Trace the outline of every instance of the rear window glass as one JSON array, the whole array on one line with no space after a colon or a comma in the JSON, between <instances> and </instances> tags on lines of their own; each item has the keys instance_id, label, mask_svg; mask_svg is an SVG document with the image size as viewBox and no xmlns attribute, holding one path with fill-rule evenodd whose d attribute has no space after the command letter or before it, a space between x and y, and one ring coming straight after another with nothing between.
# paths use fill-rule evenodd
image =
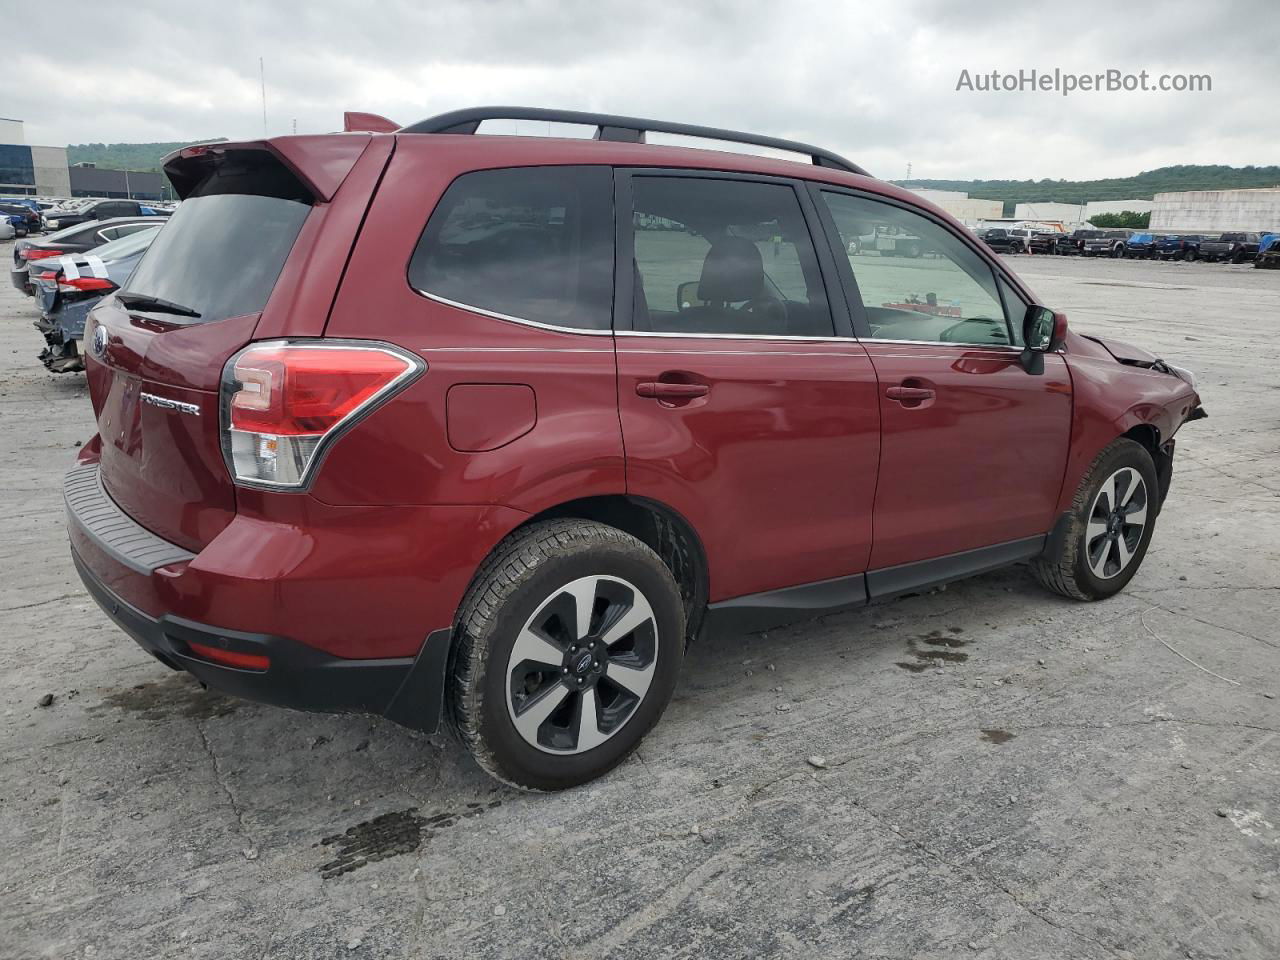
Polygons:
<instances>
[{"instance_id":1,"label":"rear window glass","mask_svg":"<svg viewBox=\"0 0 1280 960\"><path fill-rule=\"evenodd\" d=\"M612 178L610 168L592 166L514 168L474 172L458 178L447 190L429 220L409 265L409 282L418 291L468 307L519 320L580 329L610 329L612 318L613 245Z\"/></svg>"},{"instance_id":2,"label":"rear window glass","mask_svg":"<svg viewBox=\"0 0 1280 960\"><path fill-rule=\"evenodd\" d=\"M311 207L301 186L286 171L237 167L214 173L179 206L142 258L121 295L136 298L152 298L199 313L199 318L164 317L175 322L209 322L261 312L265 305Z\"/></svg>"},{"instance_id":3,"label":"rear window glass","mask_svg":"<svg viewBox=\"0 0 1280 960\"><path fill-rule=\"evenodd\" d=\"M158 225L147 231L138 231L112 240L93 249L91 253L104 261L108 261L129 256L146 249L152 242L159 229Z\"/></svg>"}]
</instances>

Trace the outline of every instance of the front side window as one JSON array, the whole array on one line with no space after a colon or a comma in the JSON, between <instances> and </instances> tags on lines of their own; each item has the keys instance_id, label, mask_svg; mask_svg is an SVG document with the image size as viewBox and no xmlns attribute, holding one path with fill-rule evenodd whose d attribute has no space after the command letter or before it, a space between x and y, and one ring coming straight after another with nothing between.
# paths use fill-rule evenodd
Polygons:
<instances>
[{"instance_id":1,"label":"front side window","mask_svg":"<svg viewBox=\"0 0 1280 960\"><path fill-rule=\"evenodd\" d=\"M636 331L741 336L833 336L834 328L812 242L795 190L789 185L714 178L639 176L633 177L633 230L636 282L632 325Z\"/></svg>"},{"instance_id":2,"label":"front side window","mask_svg":"<svg viewBox=\"0 0 1280 960\"><path fill-rule=\"evenodd\" d=\"M959 238L930 219L891 204L825 190L822 194L849 259L873 339L988 345L1012 345L1014 340L990 266Z\"/></svg>"},{"instance_id":3,"label":"front side window","mask_svg":"<svg viewBox=\"0 0 1280 960\"><path fill-rule=\"evenodd\" d=\"M613 254L612 172L609 167L559 167L502 168L471 173L454 180L432 213L409 266L409 281L416 290L468 307L534 323L593 330L609 330L612 324Z\"/></svg>"}]
</instances>

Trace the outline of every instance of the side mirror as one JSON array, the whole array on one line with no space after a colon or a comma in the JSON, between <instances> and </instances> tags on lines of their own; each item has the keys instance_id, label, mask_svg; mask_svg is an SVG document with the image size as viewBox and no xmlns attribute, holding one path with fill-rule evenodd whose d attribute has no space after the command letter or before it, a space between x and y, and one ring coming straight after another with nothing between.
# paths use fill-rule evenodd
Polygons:
<instances>
[{"instance_id":1,"label":"side mirror","mask_svg":"<svg viewBox=\"0 0 1280 960\"><path fill-rule=\"evenodd\" d=\"M1023 339L1025 346L1021 360L1024 367L1028 372L1037 374L1043 371L1043 354L1057 350L1064 344L1067 330L1067 319L1065 315L1043 306L1033 304L1028 307L1023 320Z\"/></svg>"}]
</instances>

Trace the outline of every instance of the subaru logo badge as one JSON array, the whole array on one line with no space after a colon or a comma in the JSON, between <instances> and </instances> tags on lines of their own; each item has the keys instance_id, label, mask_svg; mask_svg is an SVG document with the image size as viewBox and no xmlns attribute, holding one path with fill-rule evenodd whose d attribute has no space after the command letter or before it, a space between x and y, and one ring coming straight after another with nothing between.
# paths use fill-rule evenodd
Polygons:
<instances>
[{"instance_id":1,"label":"subaru logo badge","mask_svg":"<svg viewBox=\"0 0 1280 960\"><path fill-rule=\"evenodd\" d=\"M94 331L92 345L92 351L95 356L101 357L106 349L108 341L108 335L106 329L100 325L96 325Z\"/></svg>"}]
</instances>

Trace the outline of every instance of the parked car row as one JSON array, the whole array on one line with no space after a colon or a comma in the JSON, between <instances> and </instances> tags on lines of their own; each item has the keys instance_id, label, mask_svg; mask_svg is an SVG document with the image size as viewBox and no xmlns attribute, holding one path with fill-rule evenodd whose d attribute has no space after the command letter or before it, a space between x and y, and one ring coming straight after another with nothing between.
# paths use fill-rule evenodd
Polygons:
<instances>
[{"instance_id":1,"label":"parked car row","mask_svg":"<svg viewBox=\"0 0 1280 960\"><path fill-rule=\"evenodd\" d=\"M67 227L95 220L103 220L126 216L167 216L173 212L173 204L147 203L138 200L96 197L69 199L30 197L0 197L0 223L6 223L14 229L11 236L7 231L0 232L0 239L10 239Z\"/></svg>"},{"instance_id":2,"label":"parked car row","mask_svg":"<svg viewBox=\"0 0 1280 960\"><path fill-rule=\"evenodd\" d=\"M101 299L122 286L167 219L151 214L89 221L71 225L43 239L23 238L14 243L11 282L19 291L34 298L41 314L35 325L45 337L46 347L38 357L51 372L59 373L83 370L83 338L87 314Z\"/></svg>"},{"instance_id":3,"label":"parked car row","mask_svg":"<svg viewBox=\"0 0 1280 960\"><path fill-rule=\"evenodd\" d=\"M1242 263L1251 260L1258 266L1265 266L1262 255L1280 240L1280 233L1226 232L1219 235L1184 234L1160 234L1130 230L1078 229L1070 233L1052 230L1021 227L980 229L978 235L986 245L997 252L1013 254L1029 253L1105 257Z\"/></svg>"}]
</instances>

